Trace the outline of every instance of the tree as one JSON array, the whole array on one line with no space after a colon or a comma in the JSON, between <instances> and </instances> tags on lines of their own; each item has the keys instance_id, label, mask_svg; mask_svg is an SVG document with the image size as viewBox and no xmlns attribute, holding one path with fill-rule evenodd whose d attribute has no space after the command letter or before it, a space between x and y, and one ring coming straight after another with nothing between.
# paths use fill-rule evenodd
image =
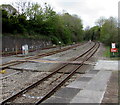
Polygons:
<instances>
[{"instance_id":1,"label":"tree","mask_svg":"<svg viewBox=\"0 0 120 105\"><path fill-rule=\"evenodd\" d=\"M117 23L117 19L113 17L109 17L111 18L105 20L105 22L102 26L100 36L100 40L104 43L108 45L109 45L113 42L117 42L118 36L118 32Z\"/></svg>"},{"instance_id":2,"label":"tree","mask_svg":"<svg viewBox=\"0 0 120 105\"><path fill-rule=\"evenodd\" d=\"M64 13L63 15L62 13L62 18L64 22L64 26L70 31L71 35L72 41L77 41L75 42L80 41L83 39L83 32L82 34L83 30L81 29L83 29L82 20L80 18L79 19L77 15L71 15L68 13Z\"/></svg>"},{"instance_id":3,"label":"tree","mask_svg":"<svg viewBox=\"0 0 120 105\"><path fill-rule=\"evenodd\" d=\"M100 27L99 26L95 26L90 28L91 27L87 26L84 32L84 40L99 40L100 34Z\"/></svg>"},{"instance_id":4,"label":"tree","mask_svg":"<svg viewBox=\"0 0 120 105\"><path fill-rule=\"evenodd\" d=\"M33 20L37 20L39 16L42 16L43 11L41 6L37 3L35 4L32 3L30 8L29 6L26 10L25 14L27 15L28 19ZM29 5L30 5L30 4L29 3ZM40 19L40 18L39 17L39 19Z\"/></svg>"},{"instance_id":5,"label":"tree","mask_svg":"<svg viewBox=\"0 0 120 105\"><path fill-rule=\"evenodd\" d=\"M102 26L105 22L106 18L104 17L100 17L95 23L97 26L102 27Z\"/></svg>"},{"instance_id":6,"label":"tree","mask_svg":"<svg viewBox=\"0 0 120 105\"><path fill-rule=\"evenodd\" d=\"M54 11L52 7L46 3L45 3L44 7L43 7L37 3L23 2L19 2L15 4L17 8L17 11L12 5L4 6L3 5L4 9L2 9L3 29L3 33L11 33L15 35L16 34L21 34L20 36L24 36L23 33L24 34L29 37L31 37L33 38L37 36L37 38L43 37L43 36L52 40L53 43L58 44L59 40L60 41L64 44L72 43L74 40L74 42L78 42L83 40L83 32L82 27L83 29L82 20L76 15L71 15L68 13L58 14ZM9 7L9 10L5 9ZM7 31L6 29L7 26ZM13 12L14 11L16 12Z\"/></svg>"},{"instance_id":7,"label":"tree","mask_svg":"<svg viewBox=\"0 0 120 105\"><path fill-rule=\"evenodd\" d=\"M83 40L88 40L86 41L91 40L90 27L91 26L87 26L84 31Z\"/></svg>"}]
</instances>

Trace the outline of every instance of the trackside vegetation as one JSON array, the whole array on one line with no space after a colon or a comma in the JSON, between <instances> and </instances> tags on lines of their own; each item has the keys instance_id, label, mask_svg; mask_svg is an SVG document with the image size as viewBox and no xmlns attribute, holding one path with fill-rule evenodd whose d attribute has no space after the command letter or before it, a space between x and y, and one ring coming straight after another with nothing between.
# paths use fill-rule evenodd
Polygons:
<instances>
[{"instance_id":1,"label":"trackside vegetation","mask_svg":"<svg viewBox=\"0 0 120 105\"><path fill-rule=\"evenodd\" d=\"M2 29L3 35L7 33L14 34L12 35L17 35L17 37L35 38L40 39L38 38L49 39L55 44L58 44L59 40L60 41L64 44L69 44L73 42L78 42L83 40L83 27L82 20L76 15L71 15L68 13L57 14L53 9L51 6L46 3L42 6L36 3L22 3L22 5L21 7L17 6L22 9L18 11L16 8L9 4L8 5L4 4L0 6L0 8L2 11ZM27 8L24 8L25 7Z\"/></svg>"},{"instance_id":2,"label":"trackside vegetation","mask_svg":"<svg viewBox=\"0 0 120 105\"><path fill-rule=\"evenodd\" d=\"M94 40L95 40L99 41L103 43L107 46L107 51L105 55L107 56L111 56L110 50L111 46L111 43L116 43L116 48L118 48L118 52L115 54L118 56L120 56L120 28L118 24L118 20L116 18L112 17L110 17L107 19L103 17L100 17L96 22L96 26L95 26L91 28L89 26L87 27L86 28L84 32L84 39L87 40L91 40L89 39Z\"/></svg>"},{"instance_id":3,"label":"trackside vegetation","mask_svg":"<svg viewBox=\"0 0 120 105\"><path fill-rule=\"evenodd\" d=\"M0 9L2 12L2 34L5 35L11 35L17 37L27 38L38 39L45 39L50 40L55 44L59 44L60 41L62 45L63 44L71 44L76 42L92 40L97 41L99 41L110 47L112 42L116 43L116 46L120 52L120 39L119 30L120 30L119 26L118 21L116 18L112 17L107 18L101 17L95 22L96 24L95 26L91 27L87 26L84 30L83 28L82 19L76 15L72 15L66 12L60 13L55 12L52 7L46 3L45 2L44 6L37 3L23 2L19 2L21 3L16 3L16 5L8 4L4 4L0 5ZM120 57L120 53L118 54Z\"/></svg>"}]
</instances>

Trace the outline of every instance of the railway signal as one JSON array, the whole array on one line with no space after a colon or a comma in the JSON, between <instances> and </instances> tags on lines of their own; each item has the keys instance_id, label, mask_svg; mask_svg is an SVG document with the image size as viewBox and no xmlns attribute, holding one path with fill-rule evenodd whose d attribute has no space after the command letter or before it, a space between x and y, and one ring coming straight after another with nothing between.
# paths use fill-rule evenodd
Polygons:
<instances>
[{"instance_id":1,"label":"railway signal","mask_svg":"<svg viewBox=\"0 0 120 105\"><path fill-rule=\"evenodd\" d=\"M116 47L116 43L112 43L111 45L112 47L110 51L113 53L113 57L117 51L118 53L118 49Z\"/></svg>"}]
</instances>

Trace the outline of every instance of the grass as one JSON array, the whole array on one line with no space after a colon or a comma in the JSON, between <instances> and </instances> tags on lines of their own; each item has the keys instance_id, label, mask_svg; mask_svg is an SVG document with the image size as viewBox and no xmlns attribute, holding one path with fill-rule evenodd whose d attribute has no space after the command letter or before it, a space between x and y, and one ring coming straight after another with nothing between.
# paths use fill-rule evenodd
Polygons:
<instances>
[{"instance_id":1,"label":"grass","mask_svg":"<svg viewBox=\"0 0 120 105\"><path fill-rule=\"evenodd\" d=\"M106 46L106 49L103 56L109 58L110 58L110 47Z\"/></svg>"},{"instance_id":2,"label":"grass","mask_svg":"<svg viewBox=\"0 0 120 105\"><path fill-rule=\"evenodd\" d=\"M105 52L103 54L104 57L109 58L113 60L120 60L120 56L118 56L118 52L114 53L114 55L113 57L113 53L110 52L110 47L108 46L104 47L106 48Z\"/></svg>"}]
</instances>

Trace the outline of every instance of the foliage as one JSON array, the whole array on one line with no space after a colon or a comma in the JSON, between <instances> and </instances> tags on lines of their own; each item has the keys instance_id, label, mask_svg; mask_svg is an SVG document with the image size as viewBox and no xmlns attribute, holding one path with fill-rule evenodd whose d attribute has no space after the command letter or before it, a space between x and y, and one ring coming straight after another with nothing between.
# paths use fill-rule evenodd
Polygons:
<instances>
[{"instance_id":1,"label":"foliage","mask_svg":"<svg viewBox=\"0 0 120 105\"><path fill-rule=\"evenodd\" d=\"M83 38L83 32L82 28L83 28L82 24L82 20L76 15L71 15L68 13L61 14L57 14L52 8L51 6L46 3L45 3L44 7L36 3L30 3L30 1L26 7L26 3L21 4L21 8L19 4L17 6L22 9L21 12L10 5L2 5L1 4L0 9L2 9L2 19L3 23L2 25L3 29L3 33L21 34L22 36L20 37L27 37L25 36L32 38L37 38L36 35L39 37L40 35L45 36L45 37L50 39L51 37L52 42L56 44L60 41L64 44L72 43L74 41L75 42L81 41ZM7 9L8 8L10 9Z\"/></svg>"},{"instance_id":2,"label":"foliage","mask_svg":"<svg viewBox=\"0 0 120 105\"><path fill-rule=\"evenodd\" d=\"M97 25L91 28L86 29L84 33L84 39L87 40L91 40L89 39L94 40L98 40L102 42L107 45L109 45L113 42L119 43L118 42L118 30L117 23L117 19L113 17L111 17L107 19L106 19L102 17L99 17L101 18L97 20L96 23Z\"/></svg>"},{"instance_id":3,"label":"foliage","mask_svg":"<svg viewBox=\"0 0 120 105\"><path fill-rule=\"evenodd\" d=\"M110 47L111 47L111 43L114 43L112 42L116 43L116 47L118 48L118 53L116 54L120 56L120 37L119 39L120 35L120 30L119 25L117 19L113 17L109 17L108 19L103 18L105 17L100 17L96 22L96 26L95 26L91 28L87 27L84 32L84 39L87 40L91 40L89 39L94 40L98 40L105 44L106 45Z\"/></svg>"},{"instance_id":4,"label":"foliage","mask_svg":"<svg viewBox=\"0 0 120 105\"><path fill-rule=\"evenodd\" d=\"M9 4L2 4L4 5L0 5L0 9L7 11L9 16L14 15L18 12L17 11L14 7Z\"/></svg>"},{"instance_id":5,"label":"foliage","mask_svg":"<svg viewBox=\"0 0 120 105\"><path fill-rule=\"evenodd\" d=\"M83 35L82 30L83 32L82 28L83 28L82 24L82 20L80 18L79 19L77 15L73 15L73 16L68 13L66 13L62 15L62 18L64 22L64 26L68 29L69 29L70 33L71 33L71 37L72 41L76 42L79 41L83 40Z\"/></svg>"},{"instance_id":6,"label":"foliage","mask_svg":"<svg viewBox=\"0 0 120 105\"><path fill-rule=\"evenodd\" d=\"M102 27L102 26L105 22L106 18L105 17L101 17L95 22L96 26Z\"/></svg>"},{"instance_id":7,"label":"foliage","mask_svg":"<svg viewBox=\"0 0 120 105\"><path fill-rule=\"evenodd\" d=\"M100 27L99 26L95 26L91 28L87 28L84 33L84 40L99 40L100 34Z\"/></svg>"},{"instance_id":8,"label":"foliage","mask_svg":"<svg viewBox=\"0 0 120 105\"><path fill-rule=\"evenodd\" d=\"M100 35L100 40L107 45L109 45L113 42L116 42L117 44L118 38L118 34L117 21L115 18L111 17L108 19L106 19L104 24L102 25Z\"/></svg>"},{"instance_id":9,"label":"foliage","mask_svg":"<svg viewBox=\"0 0 120 105\"><path fill-rule=\"evenodd\" d=\"M104 53L104 56L109 58L110 56L110 46L106 46L106 49Z\"/></svg>"}]
</instances>

